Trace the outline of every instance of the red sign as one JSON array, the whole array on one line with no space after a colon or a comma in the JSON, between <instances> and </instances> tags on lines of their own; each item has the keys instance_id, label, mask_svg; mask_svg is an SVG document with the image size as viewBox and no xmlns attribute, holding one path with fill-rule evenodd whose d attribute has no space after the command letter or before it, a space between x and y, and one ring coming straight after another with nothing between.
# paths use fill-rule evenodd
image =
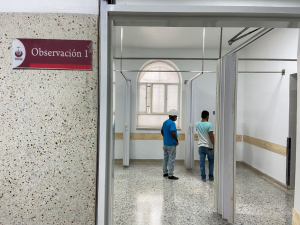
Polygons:
<instances>
[{"instance_id":1,"label":"red sign","mask_svg":"<svg viewBox=\"0 0 300 225\"><path fill-rule=\"evenodd\" d=\"M88 40L71 40L49 39L13 39L12 43L12 47L13 51L12 54L13 60L12 62L13 68L20 68L43 69L62 69L85 70L92 70L92 55L93 51L92 46L92 41Z\"/></svg>"}]
</instances>

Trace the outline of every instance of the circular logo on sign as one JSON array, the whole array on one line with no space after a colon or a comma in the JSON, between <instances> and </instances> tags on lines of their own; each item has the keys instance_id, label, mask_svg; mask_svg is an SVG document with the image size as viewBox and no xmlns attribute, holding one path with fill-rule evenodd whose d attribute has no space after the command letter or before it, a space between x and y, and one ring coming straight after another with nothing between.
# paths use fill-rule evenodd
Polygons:
<instances>
[{"instance_id":1,"label":"circular logo on sign","mask_svg":"<svg viewBox=\"0 0 300 225\"><path fill-rule=\"evenodd\" d=\"M24 62L26 55L26 51L24 46L20 39L13 39L12 44L13 55L12 56L12 62L13 68L17 68L18 67Z\"/></svg>"},{"instance_id":2,"label":"circular logo on sign","mask_svg":"<svg viewBox=\"0 0 300 225\"><path fill-rule=\"evenodd\" d=\"M23 54L23 53L20 49L20 47L16 47L19 49L15 52L15 56L17 57L21 57Z\"/></svg>"}]
</instances>

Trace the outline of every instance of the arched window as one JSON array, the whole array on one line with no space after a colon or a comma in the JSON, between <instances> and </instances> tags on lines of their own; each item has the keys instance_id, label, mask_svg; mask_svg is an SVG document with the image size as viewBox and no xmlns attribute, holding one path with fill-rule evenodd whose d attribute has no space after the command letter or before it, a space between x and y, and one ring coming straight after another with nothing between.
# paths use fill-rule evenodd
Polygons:
<instances>
[{"instance_id":1,"label":"arched window","mask_svg":"<svg viewBox=\"0 0 300 225\"><path fill-rule=\"evenodd\" d=\"M178 71L179 69L172 62L168 61L149 61L140 69L144 71L138 75L137 84L137 91L138 95L137 100L137 128L161 128L162 124L168 117L168 112L172 109L177 109L180 113L181 97L181 74L178 72L171 72L174 71ZM180 115L176 123L177 128L180 128Z\"/></svg>"}]
</instances>

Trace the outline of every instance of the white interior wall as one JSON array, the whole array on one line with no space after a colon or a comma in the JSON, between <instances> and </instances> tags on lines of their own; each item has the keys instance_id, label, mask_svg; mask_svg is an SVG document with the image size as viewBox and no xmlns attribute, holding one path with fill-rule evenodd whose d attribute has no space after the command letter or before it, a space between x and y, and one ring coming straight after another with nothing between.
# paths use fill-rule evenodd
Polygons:
<instances>
[{"instance_id":1,"label":"white interior wall","mask_svg":"<svg viewBox=\"0 0 300 225\"><path fill-rule=\"evenodd\" d=\"M244 106L243 120L244 124L243 130L243 134L281 145L286 146L286 140L288 136L289 116L289 75L297 72L297 62L269 62L247 61L245 64L245 69L255 71L277 71L286 70L286 75L274 74L244 74L244 94L243 98ZM275 29L258 40L249 47L245 48L245 56L249 58L297 58L298 33L298 29ZM286 174L286 157L252 145L244 143L243 160L247 163L261 171L285 184Z\"/></svg>"},{"instance_id":2,"label":"white interior wall","mask_svg":"<svg viewBox=\"0 0 300 225\"><path fill-rule=\"evenodd\" d=\"M244 92L244 74L238 74L238 78L237 97L237 111L236 109L237 115L237 121L236 134L239 135L243 135L244 117L244 112L243 114L244 106L244 98L243 100ZM243 161L243 153L244 143L242 142L237 142L236 145L236 161ZM245 71L245 61L240 61L238 65L240 71ZM239 51L238 57L244 57L244 51L243 49L240 53Z\"/></svg>"},{"instance_id":3,"label":"white interior wall","mask_svg":"<svg viewBox=\"0 0 300 225\"><path fill-rule=\"evenodd\" d=\"M210 121L214 126L215 118L212 111L215 111L216 79L216 73L206 73L197 78L195 82L195 122L201 120L201 112L207 109L210 113ZM191 57L201 57L202 49L148 49L124 48L122 55L124 57ZM141 140L130 140L130 159L162 159L162 141L158 140L149 141ZM121 134L123 131L123 122L124 100L123 96L124 90L124 79L118 71L116 77L116 132ZM131 90L131 133L160 133L160 130L136 130L136 97L137 73L125 72L126 77L131 80L132 85ZM201 70L201 66L202 62L192 61L187 61L173 60L180 70L188 70L197 71ZM182 73L182 112L181 117L184 118L186 114L185 101L186 88L185 87L184 81L189 79L196 75L195 73ZM139 70L147 60L123 60L123 70ZM115 153L115 158L119 159L123 158L123 140L116 140ZM177 151L177 159L184 159L185 146L184 141L180 141ZM204 70L211 71L216 71L217 61L205 61L204 66ZM205 50L205 57L218 57L218 49L214 50ZM195 159L199 159L197 144L195 140ZM181 129L177 133L184 133L186 126L182 121ZM120 61L116 60L115 64L117 70L120 69ZM242 132L242 122L239 121L240 126L237 132ZM238 150L238 155L240 155L241 150ZM243 63L239 66L243 69ZM239 144L238 148L242 146L240 142ZM118 57L121 53L117 52ZM239 156L237 160L241 160ZM242 116L237 119L242 119Z\"/></svg>"}]
</instances>

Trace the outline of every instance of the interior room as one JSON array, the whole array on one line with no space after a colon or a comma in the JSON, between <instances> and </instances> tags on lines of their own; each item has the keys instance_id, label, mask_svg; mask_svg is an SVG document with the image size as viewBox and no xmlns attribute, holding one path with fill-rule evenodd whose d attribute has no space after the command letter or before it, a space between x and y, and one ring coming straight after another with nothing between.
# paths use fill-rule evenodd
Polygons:
<instances>
[{"instance_id":1,"label":"interior room","mask_svg":"<svg viewBox=\"0 0 300 225\"><path fill-rule=\"evenodd\" d=\"M209 120L215 127L217 58L226 54L260 32L260 28L230 28L148 27L116 27L114 70L115 110L115 163L114 216L115 224L121 224L124 218L134 224L172 224L195 223L201 221L205 224L212 220L219 224L226 224L218 214L213 212L213 182L202 182L200 176L197 132L193 123L194 141L193 154L194 164L192 169L188 170L184 161L186 156L186 133L190 126L186 119L190 113L187 104L187 81L194 78L194 106L193 119L195 123L201 120L201 111L206 110L210 112ZM292 220L293 197L295 182L296 93L297 67L298 29L281 28L272 30L256 40L238 52L238 64L236 144L236 188L237 192L236 207L238 224L251 220L253 224L290 224ZM160 132L162 122L168 118L167 114L169 107L178 107L179 114L177 124L179 140L174 171L179 177L178 183L162 179L163 144ZM156 83L165 83L164 89L159 91L151 78L167 76ZM130 101L126 100L125 80L130 80ZM170 99L174 94L176 101L171 98L169 106L167 101L160 104L162 98ZM161 115L152 115L161 106ZM186 211L191 206L196 212ZM123 139L129 133L129 142ZM171 82L173 76L179 78ZM147 73L150 77L147 84ZM145 114L151 116L145 119ZM174 85L175 89L168 87ZM164 73L158 71L170 71Z\"/></svg>"},{"instance_id":2,"label":"interior room","mask_svg":"<svg viewBox=\"0 0 300 225\"><path fill-rule=\"evenodd\" d=\"M54 0L48 1L26 0L0 0L0 224L28 224L32 225L51 224L93 224L97 225L128 224L173 224L287 224L300 225L300 154L295 154L300 148L300 96L297 72L300 68L300 49L298 36L300 25L300 1L292 0L211 0ZM201 181L195 124L200 118L200 112L208 109L215 134L215 164L214 180ZM179 139L174 175L180 180L171 180L163 176L162 164L163 154L163 143L160 131L161 124L171 108L179 108L177 124Z\"/></svg>"}]
</instances>

